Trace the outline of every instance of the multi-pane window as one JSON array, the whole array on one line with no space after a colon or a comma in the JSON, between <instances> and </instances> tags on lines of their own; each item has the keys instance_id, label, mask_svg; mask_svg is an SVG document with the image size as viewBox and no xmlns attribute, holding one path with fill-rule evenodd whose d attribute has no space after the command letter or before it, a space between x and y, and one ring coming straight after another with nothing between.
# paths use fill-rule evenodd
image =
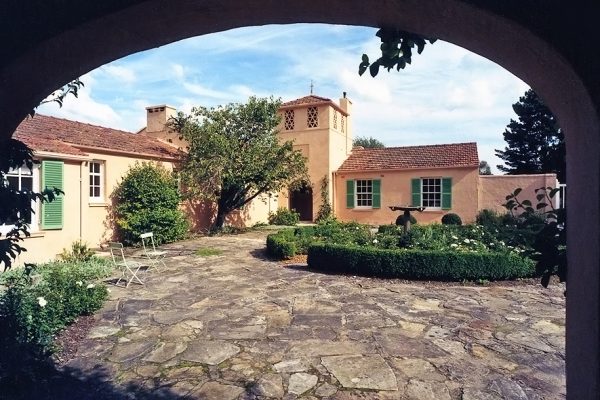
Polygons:
<instances>
[{"instance_id":1,"label":"multi-pane window","mask_svg":"<svg viewBox=\"0 0 600 400\"><path fill-rule=\"evenodd\" d=\"M95 161L89 163L89 195L90 201L95 202L104 202L103 183L103 163Z\"/></svg>"},{"instance_id":2,"label":"multi-pane window","mask_svg":"<svg viewBox=\"0 0 600 400\"><path fill-rule=\"evenodd\" d=\"M37 190L39 184L36 167L32 170L25 166L15 169L11 169L5 176L5 181L0 183L4 185L12 188L18 191L28 191ZM20 214L18 217L22 218L24 222L30 225L30 231L35 231L37 228L37 220L33 215L32 210L35 213L38 207L36 201L31 201L31 210L28 210L24 215ZM15 223L17 222L15 218L9 218L4 225L0 225L0 233L5 234L9 232L13 228Z\"/></svg>"},{"instance_id":3,"label":"multi-pane window","mask_svg":"<svg viewBox=\"0 0 600 400\"><path fill-rule=\"evenodd\" d=\"M294 116L295 118L294 111L295 110L286 110L284 114L284 122L285 130L294 130L295 125Z\"/></svg>"},{"instance_id":4,"label":"multi-pane window","mask_svg":"<svg viewBox=\"0 0 600 400\"><path fill-rule=\"evenodd\" d=\"M337 125L338 115L337 111L334 111L333 118L333 128L336 129L337 129Z\"/></svg>"},{"instance_id":5,"label":"multi-pane window","mask_svg":"<svg viewBox=\"0 0 600 400\"><path fill-rule=\"evenodd\" d=\"M373 207L373 180L355 180L356 207Z\"/></svg>"},{"instance_id":6,"label":"multi-pane window","mask_svg":"<svg viewBox=\"0 0 600 400\"><path fill-rule=\"evenodd\" d=\"M422 178L422 206L430 208L441 208L442 189L441 178Z\"/></svg>"},{"instance_id":7,"label":"multi-pane window","mask_svg":"<svg viewBox=\"0 0 600 400\"><path fill-rule=\"evenodd\" d=\"M318 108L316 107L308 107L307 112L307 127L309 128L313 128L318 127Z\"/></svg>"},{"instance_id":8,"label":"multi-pane window","mask_svg":"<svg viewBox=\"0 0 600 400\"><path fill-rule=\"evenodd\" d=\"M342 115L341 118L341 132L344 133L345 131L345 116Z\"/></svg>"}]
</instances>

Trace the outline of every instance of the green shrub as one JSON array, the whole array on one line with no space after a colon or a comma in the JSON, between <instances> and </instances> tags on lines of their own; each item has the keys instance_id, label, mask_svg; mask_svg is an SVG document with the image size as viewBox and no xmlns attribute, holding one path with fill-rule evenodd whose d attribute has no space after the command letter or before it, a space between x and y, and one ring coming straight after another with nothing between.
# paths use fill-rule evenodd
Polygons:
<instances>
[{"instance_id":1,"label":"green shrub","mask_svg":"<svg viewBox=\"0 0 600 400\"><path fill-rule=\"evenodd\" d=\"M54 350L52 342L54 335L81 315L88 315L100 308L108 295L105 285L95 281L99 278L108 275L111 269L107 261L93 259L87 262L56 262L37 266L29 265L22 269L14 270L1 276L0 282L6 289L0 296L0 354L0 371L8 375L19 374L26 364L35 361L42 361Z\"/></svg>"},{"instance_id":2,"label":"green shrub","mask_svg":"<svg viewBox=\"0 0 600 400\"><path fill-rule=\"evenodd\" d=\"M87 261L91 260L94 256L95 252L88 247L86 243L80 240L75 240L71 246L71 250L64 248L58 258L66 262L74 262Z\"/></svg>"},{"instance_id":3,"label":"green shrub","mask_svg":"<svg viewBox=\"0 0 600 400\"><path fill-rule=\"evenodd\" d=\"M308 265L312 268L319 270L359 275L392 278L459 281L466 280L501 280L532 276L534 272L534 263L530 259L509 253L437 251L411 250L390 250L364 247L322 244L312 244L308 250Z\"/></svg>"},{"instance_id":4,"label":"green shrub","mask_svg":"<svg viewBox=\"0 0 600 400\"><path fill-rule=\"evenodd\" d=\"M282 259L288 259L294 257L297 251L294 234L294 230L290 229L287 229L267 236L267 254L273 258Z\"/></svg>"},{"instance_id":5,"label":"green shrub","mask_svg":"<svg viewBox=\"0 0 600 400\"><path fill-rule=\"evenodd\" d=\"M442 218L441 221L443 225L462 225L462 220L459 215L458 215L454 213L447 213L449 214L445 214Z\"/></svg>"},{"instance_id":6,"label":"green shrub","mask_svg":"<svg viewBox=\"0 0 600 400\"><path fill-rule=\"evenodd\" d=\"M171 173L161 166L148 163L139 163L130 168L123 180L115 190L112 196L116 204L114 210L117 228L121 240L125 243L130 245L140 243L139 235L146 232L154 232L154 241L158 244L179 240L185 237L189 228L189 224L183 212L179 207L181 197L177 188L177 183Z\"/></svg>"},{"instance_id":7,"label":"green shrub","mask_svg":"<svg viewBox=\"0 0 600 400\"><path fill-rule=\"evenodd\" d=\"M285 208L280 208L274 213L270 213L268 218L269 224L274 225L283 225L292 226L296 225L299 221L299 215L296 211Z\"/></svg>"},{"instance_id":8,"label":"green shrub","mask_svg":"<svg viewBox=\"0 0 600 400\"><path fill-rule=\"evenodd\" d=\"M496 211L488 209L484 209L479 211L476 217L476 224L490 227L488 226L498 226L503 225L503 216L499 215Z\"/></svg>"},{"instance_id":9,"label":"green shrub","mask_svg":"<svg viewBox=\"0 0 600 400\"><path fill-rule=\"evenodd\" d=\"M284 258L290 258L297 254L307 254L308 248L311 244L319 242L324 242L336 244L347 244L368 245L373 241L370 231L368 227L355 222L343 223L331 219L313 226L298 227L294 229L287 229L271 235L267 236L267 250L270 256L281 259Z\"/></svg>"},{"instance_id":10,"label":"green shrub","mask_svg":"<svg viewBox=\"0 0 600 400\"><path fill-rule=\"evenodd\" d=\"M378 233L388 235L392 235L399 234L402 230L402 226L398 225L390 224L386 225L380 225L378 228Z\"/></svg>"}]
</instances>

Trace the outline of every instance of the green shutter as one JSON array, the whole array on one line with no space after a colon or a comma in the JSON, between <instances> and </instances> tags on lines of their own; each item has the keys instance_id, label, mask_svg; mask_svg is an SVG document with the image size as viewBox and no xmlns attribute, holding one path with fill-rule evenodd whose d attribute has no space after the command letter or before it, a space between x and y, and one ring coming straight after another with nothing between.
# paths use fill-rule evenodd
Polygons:
<instances>
[{"instance_id":1,"label":"green shutter","mask_svg":"<svg viewBox=\"0 0 600 400\"><path fill-rule=\"evenodd\" d=\"M452 182L452 178L446 177L448 178L442 178L442 208L443 210L447 210L451 209L452 203L452 195L451 190Z\"/></svg>"},{"instance_id":2,"label":"green shutter","mask_svg":"<svg viewBox=\"0 0 600 400\"><path fill-rule=\"evenodd\" d=\"M354 180L347 180L347 190L346 194L347 200L347 208L354 208Z\"/></svg>"},{"instance_id":3,"label":"green shutter","mask_svg":"<svg viewBox=\"0 0 600 400\"><path fill-rule=\"evenodd\" d=\"M51 202L46 202L42 204L42 229L62 229L63 225L63 195L59 195ZM59 189L63 190L63 177L64 163L61 161L42 161L42 188L44 189L48 188L51 189L55 187Z\"/></svg>"},{"instance_id":4,"label":"green shutter","mask_svg":"<svg viewBox=\"0 0 600 400\"><path fill-rule=\"evenodd\" d=\"M372 208L376 208L377 209L381 207L381 180L373 180L372 183Z\"/></svg>"},{"instance_id":5,"label":"green shutter","mask_svg":"<svg viewBox=\"0 0 600 400\"><path fill-rule=\"evenodd\" d=\"M419 207L421 206L421 180L420 178L416 178L411 180L412 196L412 206Z\"/></svg>"}]
</instances>

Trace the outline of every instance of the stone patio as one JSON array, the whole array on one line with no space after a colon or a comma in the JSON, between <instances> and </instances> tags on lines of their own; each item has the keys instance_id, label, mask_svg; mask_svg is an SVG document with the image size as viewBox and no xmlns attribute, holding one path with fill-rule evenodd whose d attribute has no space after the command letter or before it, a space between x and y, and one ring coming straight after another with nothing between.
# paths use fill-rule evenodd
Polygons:
<instances>
[{"instance_id":1,"label":"stone patio","mask_svg":"<svg viewBox=\"0 0 600 400\"><path fill-rule=\"evenodd\" d=\"M78 350L77 356L63 367L65 372L85 380L94 374L103 376L87 386L89 398L211 399L220 400L247 399L403 399L436 400L565 399L564 354L564 300L561 287L555 285L547 289L532 284L476 286L411 283L309 272L305 266L288 266L264 259L265 232L254 232L246 235L204 238L168 246L173 251L164 271L147 273L145 286L133 285L127 289L112 287L111 299L97 315L96 324ZM201 246L223 249L221 256L199 257L192 253Z\"/></svg>"}]
</instances>

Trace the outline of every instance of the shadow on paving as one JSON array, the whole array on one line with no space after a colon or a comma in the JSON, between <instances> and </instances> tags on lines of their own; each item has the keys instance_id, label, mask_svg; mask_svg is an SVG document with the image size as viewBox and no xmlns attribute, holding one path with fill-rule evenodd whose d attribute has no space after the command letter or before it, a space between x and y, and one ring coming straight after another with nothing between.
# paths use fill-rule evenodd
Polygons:
<instances>
[{"instance_id":1,"label":"shadow on paving","mask_svg":"<svg viewBox=\"0 0 600 400\"><path fill-rule=\"evenodd\" d=\"M161 378L156 378L146 382L144 386L130 382L118 384L111 380L115 372L99 366L91 371L84 371L80 369L66 366L58 369L50 365L39 366L31 368L32 376L15 381L0 380L0 399L5 400L101 400L126 399L159 400L184 399L204 400L208 398L201 393L189 394L172 388L173 382L166 384L160 384ZM249 382L244 385L246 393L252 397L253 383ZM198 389L203 384L199 384L194 390Z\"/></svg>"}]
</instances>

